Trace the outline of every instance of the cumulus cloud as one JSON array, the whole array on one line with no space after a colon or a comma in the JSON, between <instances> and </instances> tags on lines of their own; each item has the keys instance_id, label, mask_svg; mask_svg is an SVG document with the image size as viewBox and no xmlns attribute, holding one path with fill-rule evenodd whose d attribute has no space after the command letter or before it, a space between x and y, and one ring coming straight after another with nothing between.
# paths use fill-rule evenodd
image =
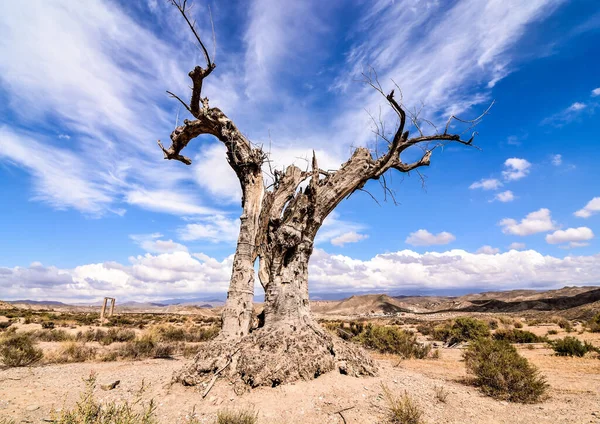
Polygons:
<instances>
[{"instance_id":1,"label":"cumulus cloud","mask_svg":"<svg viewBox=\"0 0 600 424\"><path fill-rule=\"evenodd\" d=\"M499 224L502 228L503 233L516 235L525 236L541 232L547 232L556 229L556 223L552 219L550 209L542 208L537 211L531 212L518 223L515 219L507 218L500 221Z\"/></svg>"},{"instance_id":2,"label":"cumulus cloud","mask_svg":"<svg viewBox=\"0 0 600 424\"><path fill-rule=\"evenodd\" d=\"M546 235L546 243L552 244L571 243L571 247L581 247L584 242L591 240L594 236L593 232L590 228L586 227L579 227L577 228L569 228L565 230L558 230L551 234Z\"/></svg>"},{"instance_id":3,"label":"cumulus cloud","mask_svg":"<svg viewBox=\"0 0 600 424\"><path fill-rule=\"evenodd\" d=\"M495 248L491 246L487 245L484 245L476 251L476 253L481 254L492 255L496 254L500 252L500 250L499 248Z\"/></svg>"},{"instance_id":4,"label":"cumulus cloud","mask_svg":"<svg viewBox=\"0 0 600 424\"><path fill-rule=\"evenodd\" d=\"M521 250L525 249L526 245L525 243L518 242L514 242L509 245L509 249L520 250Z\"/></svg>"},{"instance_id":5,"label":"cumulus cloud","mask_svg":"<svg viewBox=\"0 0 600 424\"><path fill-rule=\"evenodd\" d=\"M484 190L495 190L502 186L502 184L499 180L495 179L483 179L481 180L473 183L468 187L471 189L476 189L480 188Z\"/></svg>"},{"instance_id":6,"label":"cumulus cloud","mask_svg":"<svg viewBox=\"0 0 600 424\"><path fill-rule=\"evenodd\" d=\"M556 154L552 156L552 164L555 166L560 166L562 163L562 155L560 154Z\"/></svg>"},{"instance_id":7,"label":"cumulus cloud","mask_svg":"<svg viewBox=\"0 0 600 424\"><path fill-rule=\"evenodd\" d=\"M567 256L563 258L543 255L533 250L519 251L515 250L491 255L471 253L461 250L451 250L441 253L429 253L420 254L409 250L377 255L368 260L358 260L346 256L329 254L322 250L315 249L309 271L311 291L396 291L407 290L468 289L504 290L514 288L554 288L571 285L597 284L600 271L600 254L591 256Z\"/></svg>"},{"instance_id":8,"label":"cumulus cloud","mask_svg":"<svg viewBox=\"0 0 600 424\"><path fill-rule=\"evenodd\" d=\"M366 229L363 224L344 219L342 219L340 213L334 210L324 221L322 226L317 235L315 243L317 245L328 242L334 245L342 246L343 244L351 242L359 241L368 237L360 232ZM357 240L345 242L343 241L347 238L350 240L356 239ZM337 243L333 243L335 239Z\"/></svg>"},{"instance_id":9,"label":"cumulus cloud","mask_svg":"<svg viewBox=\"0 0 600 424\"><path fill-rule=\"evenodd\" d=\"M588 218L593 215L600 212L600 197L595 197L587 203L583 208L575 212L574 215L578 217L584 218Z\"/></svg>"},{"instance_id":10,"label":"cumulus cloud","mask_svg":"<svg viewBox=\"0 0 600 424\"><path fill-rule=\"evenodd\" d=\"M424 229L419 229L419 230L410 234L405 241L408 244L415 246L445 245L450 243L456 239L454 235L448 232L441 232L435 235Z\"/></svg>"},{"instance_id":11,"label":"cumulus cloud","mask_svg":"<svg viewBox=\"0 0 600 424\"><path fill-rule=\"evenodd\" d=\"M330 242L333 245L342 247L346 244L351 243L355 243L362 240L368 238L368 235L362 234L352 231L343 234L339 236L332 238Z\"/></svg>"},{"instance_id":12,"label":"cumulus cloud","mask_svg":"<svg viewBox=\"0 0 600 424\"><path fill-rule=\"evenodd\" d=\"M186 252L188 251L187 247L179 243L177 243L172 240L163 240L159 239L164 236L160 233L154 233L150 234L138 234L130 235L130 238L144 250L151 253L170 253L180 251Z\"/></svg>"},{"instance_id":13,"label":"cumulus cloud","mask_svg":"<svg viewBox=\"0 0 600 424\"><path fill-rule=\"evenodd\" d=\"M600 87L598 88L597 88L593 90L592 90L591 94L593 97L600 96Z\"/></svg>"},{"instance_id":14,"label":"cumulus cloud","mask_svg":"<svg viewBox=\"0 0 600 424\"><path fill-rule=\"evenodd\" d=\"M330 254L316 247L309 264L309 286L312 293L327 292L366 292L455 289L460 290L493 290L517 288L554 288L569 285L597 284L600 273L600 255L555 257L541 254L533 250L521 251L514 250L493 254L471 253L458 249L439 253L435 252L419 253L409 250L380 254L366 260L355 259L348 256ZM3 300L24 299L51 299L69 302L94 302L109 294L123 301L132 300L140 301L157 300L174 297L197 297L201 295L224 294L228 288L233 257L229 256L221 261L200 253L175 252L156 255L150 254L131 257L128 264L109 262L82 265L70 270L34 263L28 267L0 268L0 284Z\"/></svg>"},{"instance_id":15,"label":"cumulus cloud","mask_svg":"<svg viewBox=\"0 0 600 424\"><path fill-rule=\"evenodd\" d=\"M184 241L205 240L215 243L225 243L234 244L238 238L239 230L239 219L235 219L222 215L217 215L199 219L195 219L193 223L190 223L178 229L179 238Z\"/></svg>"},{"instance_id":16,"label":"cumulus cloud","mask_svg":"<svg viewBox=\"0 0 600 424\"><path fill-rule=\"evenodd\" d=\"M506 181L513 181L521 179L528 175L530 171L531 163L524 159L520 158L509 158L504 162L505 170L501 172L503 176Z\"/></svg>"},{"instance_id":17,"label":"cumulus cloud","mask_svg":"<svg viewBox=\"0 0 600 424\"><path fill-rule=\"evenodd\" d=\"M514 196L513 192L509 190L496 194L495 199L501 202L509 202L513 201L515 197Z\"/></svg>"}]
</instances>

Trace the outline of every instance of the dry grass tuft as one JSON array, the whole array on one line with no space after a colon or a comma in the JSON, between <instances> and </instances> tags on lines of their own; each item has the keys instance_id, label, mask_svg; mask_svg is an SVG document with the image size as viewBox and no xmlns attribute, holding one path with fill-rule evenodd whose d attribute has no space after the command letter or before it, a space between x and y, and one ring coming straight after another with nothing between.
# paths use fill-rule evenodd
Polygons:
<instances>
[{"instance_id":1,"label":"dry grass tuft","mask_svg":"<svg viewBox=\"0 0 600 424\"><path fill-rule=\"evenodd\" d=\"M388 411L386 422L390 424L423 424L423 411L415 401L406 392L400 397L395 397L391 392L388 387L382 384L382 388L387 405Z\"/></svg>"},{"instance_id":2,"label":"dry grass tuft","mask_svg":"<svg viewBox=\"0 0 600 424\"><path fill-rule=\"evenodd\" d=\"M43 354L42 350L36 347L35 344L30 335L21 333L17 334L14 332L9 332L0 339L0 362L7 367L21 367L33 365L38 362L43 358Z\"/></svg>"},{"instance_id":3,"label":"dry grass tuft","mask_svg":"<svg viewBox=\"0 0 600 424\"><path fill-rule=\"evenodd\" d=\"M253 424L257 423L258 419L258 415L255 411L249 410L226 410L222 411L219 411L217 415L217 424Z\"/></svg>"}]
</instances>

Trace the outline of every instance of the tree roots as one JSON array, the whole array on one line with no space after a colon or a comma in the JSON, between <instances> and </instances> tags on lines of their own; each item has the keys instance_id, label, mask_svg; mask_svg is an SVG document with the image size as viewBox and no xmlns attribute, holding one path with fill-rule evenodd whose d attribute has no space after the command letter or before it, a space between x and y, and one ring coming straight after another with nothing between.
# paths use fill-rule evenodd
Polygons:
<instances>
[{"instance_id":1,"label":"tree roots","mask_svg":"<svg viewBox=\"0 0 600 424\"><path fill-rule=\"evenodd\" d=\"M192 362L174 375L172 380L188 385L207 384L217 373L237 382L242 382L250 387L267 386L271 387L300 380L309 380L336 369L343 374L354 376L374 376L377 370L371 358L362 348L332 336L315 324L300 327L280 326L273 328L261 328L238 341L218 338L205 344Z\"/></svg>"}]
</instances>

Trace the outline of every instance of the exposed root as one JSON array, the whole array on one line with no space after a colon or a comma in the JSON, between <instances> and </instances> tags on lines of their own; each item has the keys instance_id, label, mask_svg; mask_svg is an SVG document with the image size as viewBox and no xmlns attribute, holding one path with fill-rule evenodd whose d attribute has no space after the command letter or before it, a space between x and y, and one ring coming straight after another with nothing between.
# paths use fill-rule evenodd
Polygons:
<instances>
[{"instance_id":1,"label":"exposed root","mask_svg":"<svg viewBox=\"0 0 600 424\"><path fill-rule=\"evenodd\" d=\"M251 387L266 386L274 386L299 380L311 380L327 372L336 370L343 374L357 377L375 375L377 370L372 360L364 350L357 346L334 337L325 331L308 326L294 329L287 326L282 326L268 329L262 328L236 342L224 339L217 339L206 343L197 355L193 362L175 374L173 380L188 385L206 384L210 381L214 383L214 376L218 373L231 379L239 381Z\"/></svg>"}]
</instances>

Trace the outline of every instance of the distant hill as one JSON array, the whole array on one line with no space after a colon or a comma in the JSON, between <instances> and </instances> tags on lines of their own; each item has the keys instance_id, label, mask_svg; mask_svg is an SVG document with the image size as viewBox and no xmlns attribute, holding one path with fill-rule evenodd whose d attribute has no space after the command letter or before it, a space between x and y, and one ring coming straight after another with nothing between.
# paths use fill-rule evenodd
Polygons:
<instances>
[{"instance_id":1,"label":"distant hill","mask_svg":"<svg viewBox=\"0 0 600 424\"><path fill-rule=\"evenodd\" d=\"M24 300L16 300L12 301L8 301L6 302L14 305L21 304L40 306L56 307L69 306L66 304L61 302L55 301L44 301Z\"/></svg>"},{"instance_id":2,"label":"distant hill","mask_svg":"<svg viewBox=\"0 0 600 424\"><path fill-rule=\"evenodd\" d=\"M591 287L566 287L561 289L544 291L526 290L519 290L488 292L455 297L433 296L408 296L368 295L356 295L340 301L311 301L311 308L316 313L324 315L371 315L392 314L400 312L408 312L422 314L446 312L510 313L532 311L569 311L572 317L587 316L600 306L600 287Z\"/></svg>"}]
</instances>

